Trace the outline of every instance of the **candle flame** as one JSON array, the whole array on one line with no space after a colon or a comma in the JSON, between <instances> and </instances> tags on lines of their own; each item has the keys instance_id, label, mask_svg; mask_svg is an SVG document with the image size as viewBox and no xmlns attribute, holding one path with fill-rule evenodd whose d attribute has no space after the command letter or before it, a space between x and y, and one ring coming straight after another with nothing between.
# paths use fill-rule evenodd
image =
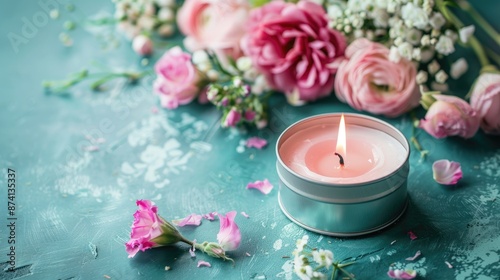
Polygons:
<instances>
[{"instance_id":1,"label":"candle flame","mask_svg":"<svg viewBox=\"0 0 500 280\"><path fill-rule=\"evenodd\" d=\"M339 125L338 135L336 149L336 153L340 154L341 155L345 158L346 156L346 133L344 116L342 113L341 119Z\"/></svg>"}]
</instances>

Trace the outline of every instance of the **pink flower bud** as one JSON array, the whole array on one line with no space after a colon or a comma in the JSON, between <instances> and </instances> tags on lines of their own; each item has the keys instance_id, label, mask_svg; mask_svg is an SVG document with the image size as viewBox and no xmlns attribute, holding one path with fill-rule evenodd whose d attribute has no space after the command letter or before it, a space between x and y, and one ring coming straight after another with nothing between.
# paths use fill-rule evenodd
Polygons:
<instances>
[{"instance_id":1,"label":"pink flower bud","mask_svg":"<svg viewBox=\"0 0 500 280\"><path fill-rule=\"evenodd\" d=\"M478 129L480 120L478 115L474 109L472 109L468 103L458 97L442 95L432 95L436 100L429 108L424 119L420 121L419 127L423 129L436 138L442 138L456 135L465 138L470 138L474 136Z\"/></svg>"},{"instance_id":2,"label":"pink flower bud","mask_svg":"<svg viewBox=\"0 0 500 280\"><path fill-rule=\"evenodd\" d=\"M226 214L226 216L219 214L220 225L220 229L217 235L217 239L219 244L224 251L229 251L236 250L239 246L241 239L241 233L237 225L234 221L236 215L236 211L233 211Z\"/></svg>"},{"instance_id":3,"label":"pink flower bud","mask_svg":"<svg viewBox=\"0 0 500 280\"><path fill-rule=\"evenodd\" d=\"M226 118L223 124L224 124L225 127L233 127L237 125L241 118L241 113L236 110L237 109L232 108L226 116Z\"/></svg>"},{"instance_id":4,"label":"pink flower bud","mask_svg":"<svg viewBox=\"0 0 500 280\"><path fill-rule=\"evenodd\" d=\"M139 35L133 38L132 47L134 51L138 54L142 56L147 56L153 53L153 43L150 38L144 35Z\"/></svg>"}]
</instances>

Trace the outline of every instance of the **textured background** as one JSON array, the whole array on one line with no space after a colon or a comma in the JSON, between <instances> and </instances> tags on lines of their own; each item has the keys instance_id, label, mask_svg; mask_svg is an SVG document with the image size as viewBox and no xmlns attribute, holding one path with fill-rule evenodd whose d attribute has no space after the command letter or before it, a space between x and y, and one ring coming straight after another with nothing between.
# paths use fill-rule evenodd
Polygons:
<instances>
[{"instance_id":1,"label":"textured background","mask_svg":"<svg viewBox=\"0 0 500 280\"><path fill-rule=\"evenodd\" d=\"M62 97L44 94L41 80L63 78L96 62L114 69L141 69L140 60L114 29L84 27L82 21L95 14L112 12L112 3L94 0L77 2L75 11L69 12L57 1L62 16L56 20L49 19L48 13L38 1L3 1L0 5L0 90L0 169L2 174L0 182L0 279L122 279L216 279L292 279L292 261L282 256L291 256L296 240L308 233L312 246L333 250L337 260L355 258L358 263L348 268L360 279L383 279L389 267L416 269L422 279L498 279L500 275L500 182L500 139L479 133L471 140L452 138L438 141L419 131L420 143L431 152L428 159L420 162L418 152L413 151L408 187L411 200L409 209L396 224L383 231L360 238L334 238L307 232L289 221L281 212L277 203L278 179L275 170L275 142L282 130L299 119L316 114L330 112L354 112L351 108L332 97L304 107L289 107L281 95L272 100L270 127L263 131L220 130L218 113L212 107L192 104L173 111L160 110L156 115L150 109L158 103L151 90L152 77L135 86L119 82L110 85L108 92L92 93L86 85L76 87L70 96ZM128 260L124 247L136 207L135 199L150 199L158 203L160 215L170 220L194 213L245 211L251 218L238 215L236 219L243 235L241 247L230 255L237 261L235 266L199 254L193 260L183 245L150 250ZM7 193L6 170L9 166L17 171L17 232L16 238L17 270L13 273L5 272L7 257ZM455 187L438 186L432 179L431 163L441 157L463 163L464 179ZM181 232L191 239L215 241L219 223L204 220L199 228L182 228ZM75 46L66 49L57 39L66 19L76 20L78 28L70 32ZM268 178L276 187L268 196L244 188L247 182ZM499 1L490 0L478 7L490 20L498 22ZM242 141L252 136L261 136L270 142L264 150L246 149ZM409 138L411 134L411 120L407 116L395 119L384 119L399 128ZM476 74L474 65L466 78L452 88L463 97ZM97 152L84 152L91 144L86 136L106 138ZM25 37L25 42L14 48L8 38L10 32ZM23 34L25 20L36 23L34 32ZM198 260L211 261L212 268L195 268ZM406 260L419 249L423 256L412 263ZM412 230L419 238L411 241L406 234ZM445 261L450 262L455 268L447 268ZM165 272L167 264L173 269Z\"/></svg>"}]
</instances>

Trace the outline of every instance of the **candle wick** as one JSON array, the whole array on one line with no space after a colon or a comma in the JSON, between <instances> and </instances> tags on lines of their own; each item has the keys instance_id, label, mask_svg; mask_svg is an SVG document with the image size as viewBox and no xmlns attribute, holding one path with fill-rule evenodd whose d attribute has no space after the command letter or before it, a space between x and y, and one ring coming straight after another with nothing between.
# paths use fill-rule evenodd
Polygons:
<instances>
[{"instance_id":1,"label":"candle wick","mask_svg":"<svg viewBox=\"0 0 500 280\"><path fill-rule=\"evenodd\" d=\"M344 159L340 154L335 152L334 154L338 156L339 158L339 162L342 167L344 166Z\"/></svg>"}]
</instances>

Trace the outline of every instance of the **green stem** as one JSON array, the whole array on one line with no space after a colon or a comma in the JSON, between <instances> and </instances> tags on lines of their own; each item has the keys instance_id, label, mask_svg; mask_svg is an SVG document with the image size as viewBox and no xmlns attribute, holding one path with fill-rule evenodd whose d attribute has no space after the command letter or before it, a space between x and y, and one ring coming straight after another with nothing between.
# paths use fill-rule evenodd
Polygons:
<instances>
[{"instance_id":1,"label":"green stem","mask_svg":"<svg viewBox=\"0 0 500 280\"><path fill-rule=\"evenodd\" d=\"M500 45L500 34L482 17L472 5L466 1L461 0L463 1L458 1L457 3L461 9L468 13L479 25L496 43Z\"/></svg>"},{"instance_id":2,"label":"green stem","mask_svg":"<svg viewBox=\"0 0 500 280\"><path fill-rule=\"evenodd\" d=\"M488 48L485 48L486 52L489 57L490 58L498 65L500 66L500 55L495 52L492 50Z\"/></svg>"},{"instance_id":3,"label":"green stem","mask_svg":"<svg viewBox=\"0 0 500 280\"><path fill-rule=\"evenodd\" d=\"M216 54L215 54L210 51L206 50L205 52L206 52L212 62L221 72L230 77L234 76L235 75L231 73L224 68L221 64Z\"/></svg>"},{"instance_id":4,"label":"green stem","mask_svg":"<svg viewBox=\"0 0 500 280\"><path fill-rule=\"evenodd\" d=\"M476 54L480 62L482 67L486 66L490 64L488 57L484 49L481 45L480 43L475 36L471 36L470 40L469 38L469 43L472 48Z\"/></svg>"},{"instance_id":5,"label":"green stem","mask_svg":"<svg viewBox=\"0 0 500 280\"><path fill-rule=\"evenodd\" d=\"M333 264L335 268L337 268L350 279L353 280L354 280L356 279L352 276L353 275L341 267L341 265L337 264Z\"/></svg>"},{"instance_id":6,"label":"green stem","mask_svg":"<svg viewBox=\"0 0 500 280\"><path fill-rule=\"evenodd\" d=\"M183 236L181 236L181 240L180 241L189 245L190 245L192 248L194 243L191 241L187 239Z\"/></svg>"},{"instance_id":7,"label":"green stem","mask_svg":"<svg viewBox=\"0 0 500 280\"><path fill-rule=\"evenodd\" d=\"M426 150L424 150L416 137L416 128L418 124L419 120L416 118L415 113L413 110L411 115L412 119L412 136L410 137L410 141L419 152L422 160L425 159L425 158L429 152Z\"/></svg>"}]
</instances>

